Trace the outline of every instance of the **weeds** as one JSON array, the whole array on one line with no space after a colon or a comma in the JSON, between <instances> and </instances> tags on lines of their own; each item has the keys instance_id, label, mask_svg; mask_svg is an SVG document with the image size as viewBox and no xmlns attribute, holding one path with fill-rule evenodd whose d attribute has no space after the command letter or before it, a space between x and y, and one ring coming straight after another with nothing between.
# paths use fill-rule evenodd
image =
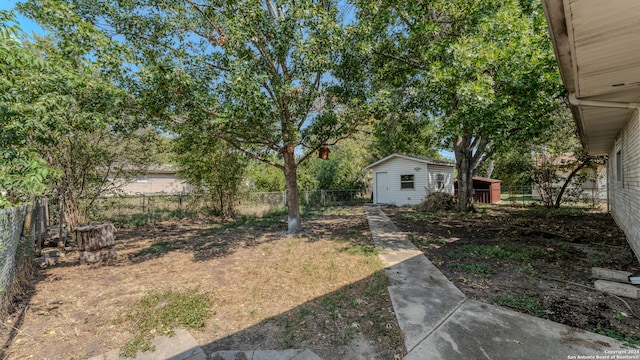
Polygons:
<instances>
[{"instance_id":1,"label":"weeds","mask_svg":"<svg viewBox=\"0 0 640 360\"><path fill-rule=\"evenodd\" d=\"M547 250L539 247L531 247L511 245L475 245L469 244L457 248L446 254L451 259L473 259L478 258L487 260L494 259L500 259L520 262L523 261L528 261L539 258L548 258L554 256L553 252Z\"/></svg>"},{"instance_id":2,"label":"weeds","mask_svg":"<svg viewBox=\"0 0 640 360\"><path fill-rule=\"evenodd\" d=\"M490 275L494 273L492 266L486 263L482 263L460 264L455 263L448 266L451 268L456 269L464 272L473 274Z\"/></svg>"},{"instance_id":3,"label":"weeds","mask_svg":"<svg viewBox=\"0 0 640 360\"><path fill-rule=\"evenodd\" d=\"M624 343L626 345L632 347L636 345L640 344L640 336L633 334L624 334L614 329L604 328L602 326L599 322L595 329L591 329L592 332L612 338Z\"/></svg>"},{"instance_id":4,"label":"weeds","mask_svg":"<svg viewBox=\"0 0 640 360\"><path fill-rule=\"evenodd\" d=\"M441 237L423 236L412 234L409 236L409 240L415 244L424 244L422 245L430 244L445 245L447 242L447 240Z\"/></svg>"},{"instance_id":5,"label":"weeds","mask_svg":"<svg viewBox=\"0 0 640 360\"><path fill-rule=\"evenodd\" d=\"M513 293L509 291L504 296L494 299L494 303L501 306L504 306L519 310L534 316L540 317L544 314L543 309L541 305L538 300L530 296L525 293Z\"/></svg>"},{"instance_id":6,"label":"weeds","mask_svg":"<svg viewBox=\"0 0 640 360\"><path fill-rule=\"evenodd\" d=\"M173 335L176 327L184 327L190 329L203 329L210 314L211 301L206 293L201 293L196 289L183 292L177 292L171 291L150 293L134 304L121 321L131 324L134 337L120 349L120 355L127 357L134 357L138 351L147 351L152 350L151 341L156 334Z\"/></svg>"}]
</instances>

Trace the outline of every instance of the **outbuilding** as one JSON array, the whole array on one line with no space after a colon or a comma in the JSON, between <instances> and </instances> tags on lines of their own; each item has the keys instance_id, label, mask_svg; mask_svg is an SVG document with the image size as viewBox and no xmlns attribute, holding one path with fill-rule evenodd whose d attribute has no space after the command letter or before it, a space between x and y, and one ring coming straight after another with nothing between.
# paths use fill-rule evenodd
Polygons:
<instances>
[{"instance_id":1,"label":"outbuilding","mask_svg":"<svg viewBox=\"0 0 640 360\"><path fill-rule=\"evenodd\" d=\"M423 201L426 195L431 192L438 191L453 194L453 174L454 164L446 161L427 158L404 155L396 153L388 156L367 166L372 172L373 178L373 204L387 204L400 206L407 205L416 205Z\"/></svg>"},{"instance_id":2,"label":"outbuilding","mask_svg":"<svg viewBox=\"0 0 640 360\"><path fill-rule=\"evenodd\" d=\"M473 200L476 203L485 203L492 204L499 203L501 199L501 182L500 180L481 177L473 177L473 187L474 191ZM457 197L458 191L458 186L457 181L454 183L455 193Z\"/></svg>"}]
</instances>

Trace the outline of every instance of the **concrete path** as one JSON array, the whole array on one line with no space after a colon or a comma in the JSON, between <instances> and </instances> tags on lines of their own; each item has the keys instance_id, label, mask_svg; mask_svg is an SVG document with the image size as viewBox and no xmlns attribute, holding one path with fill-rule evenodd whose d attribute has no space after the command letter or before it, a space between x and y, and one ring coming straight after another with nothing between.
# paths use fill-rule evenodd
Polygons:
<instances>
[{"instance_id":1,"label":"concrete path","mask_svg":"<svg viewBox=\"0 0 640 360\"><path fill-rule=\"evenodd\" d=\"M290 349L281 351L269 350L229 351L220 351L212 353L208 358L202 349L188 331L183 329L177 329L174 336L156 336L153 341L154 351L144 352L139 352L134 360L235 360L239 359L246 360L322 360L319 356L309 350ZM115 349L106 353L94 357L88 360L133 360L130 358L119 357L119 349Z\"/></svg>"},{"instance_id":2,"label":"concrete path","mask_svg":"<svg viewBox=\"0 0 640 360\"><path fill-rule=\"evenodd\" d=\"M405 338L406 359L412 360L441 359L509 359L631 359L640 360L640 354L610 338L506 309L469 299L446 278L397 228L377 206L365 206L367 217L376 246L381 248L380 258L391 283L389 291L397 319Z\"/></svg>"}]
</instances>

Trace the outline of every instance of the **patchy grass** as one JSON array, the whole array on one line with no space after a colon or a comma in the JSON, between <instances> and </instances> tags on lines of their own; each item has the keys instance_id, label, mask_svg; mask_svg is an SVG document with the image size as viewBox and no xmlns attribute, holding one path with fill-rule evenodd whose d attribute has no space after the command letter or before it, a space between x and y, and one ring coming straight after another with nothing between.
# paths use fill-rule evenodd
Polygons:
<instances>
[{"instance_id":1,"label":"patchy grass","mask_svg":"<svg viewBox=\"0 0 640 360\"><path fill-rule=\"evenodd\" d=\"M505 260L517 262L524 261L529 261L535 259L555 256L555 252L549 250L534 246L500 245L482 245L468 244L457 248L446 254L451 260L462 259L483 259L487 260L494 259Z\"/></svg>"},{"instance_id":2,"label":"patchy grass","mask_svg":"<svg viewBox=\"0 0 640 360\"><path fill-rule=\"evenodd\" d=\"M604 328L599 322L595 328L590 331L602 335L610 337L624 343L626 345L631 347L635 347L636 345L640 344L640 337L636 334L626 334L614 329Z\"/></svg>"},{"instance_id":3,"label":"patchy grass","mask_svg":"<svg viewBox=\"0 0 640 360\"><path fill-rule=\"evenodd\" d=\"M153 292L145 296L130 308L126 315L120 321L131 327L134 337L121 347L120 354L126 357L134 357L138 351L150 351L154 350L151 345L152 339L156 334L173 335L176 328L181 327L200 330L204 329L206 322L210 315L209 310L212 304L207 294L194 289L183 292L166 291L161 293Z\"/></svg>"},{"instance_id":4,"label":"patchy grass","mask_svg":"<svg viewBox=\"0 0 640 360\"><path fill-rule=\"evenodd\" d=\"M480 263L462 264L454 263L449 265L449 267L468 273L475 274L488 275L492 275L494 272L492 266L487 263Z\"/></svg>"},{"instance_id":5,"label":"patchy grass","mask_svg":"<svg viewBox=\"0 0 640 360\"><path fill-rule=\"evenodd\" d=\"M212 221L159 223L136 228L119 229L116 244L117 258L112 261L83 267L79 272L72 254L68 254L63 264L45 269L47 280L38 283L28 303L28 310L20 332L7 348L8 360L24 359L34 354L59 359L88 358L122 346L125 352L144 348L151 333L163 334L171 327L160 322L145 322L162 317L158 312L169 305L156 307L167 292L182 293L184 284L201 290L192 294L206 294L210 304L207 315L196 316L206 321L203 330L191 332L206 353L231 349L266 349L309 348L326 360L343 359L352 339L362 337L374 348L378 359L389 360L404 356L404 346L387 289L388 280L378 259L363 209L344 207L319 210L307 214L303 221L304 233L297 235L285 235L286 217L282 213L269 217L246 217L233 224ZM137 318L145 318L140 330L135 323ZM0 330L0 340L4 340L4 332Z\"/></svg>"},{"instance_id":6,"label":"patchy grass","mask_svg":"<svg viewBox=\"0 0 640 360\"><path fill-rule=\"evenodd\" d=\"M541 317L543 314L543 309L541 305L536 298L530 296L525 293L517 293L507 292L506 296L498 297L493 301L498 305L509 307L523 312L534 316Z\"/></svg>"}]
</instances>

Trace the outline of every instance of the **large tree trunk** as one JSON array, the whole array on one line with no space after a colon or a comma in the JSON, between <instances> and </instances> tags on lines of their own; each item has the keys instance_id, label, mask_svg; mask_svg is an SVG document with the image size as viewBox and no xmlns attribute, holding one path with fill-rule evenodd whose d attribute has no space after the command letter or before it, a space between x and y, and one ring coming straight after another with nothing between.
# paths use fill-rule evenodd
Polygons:
<instances>
[{"instance_id":1,"label":"large tree trunk","mask_svg":"<svg viewBox=\"0 0 640 360\"><path fill-rule=\"evenodd\" d=\"M458 210L465 212L473 211L473 182L472 178L473 174L471 166L470 167L471 156L470 152L456 149L455 153L457 170L458 192Z\"/></svg>"},{"instance_id":2,"label":"large tree trunk","mask_svg":"<svg viewBox=\"0 0 640 360\"><path fill-rule=\"evenodd\" d=\"M284 172L286 184L288 213L288 233L294 234L302 231L301 221L299 209L297 183L297 165L295 160L294 147L290 144L285 145L284 158Z\"/></svg>"},{"instance_id":3,"label":"large tree trunk","mask_svg":"<svg viewBox=\"0 0 640 360\"><path fill-rule=\"evenodd\" d=\"M456 160L458 187L458 203L457 207L458 211L469 212L474 211L473 202L473 176L488 144L487 140L481 139L473 139L467 135L465 136L459 136L454 142L454 152Z\"/></svg>"}]
</instances>

